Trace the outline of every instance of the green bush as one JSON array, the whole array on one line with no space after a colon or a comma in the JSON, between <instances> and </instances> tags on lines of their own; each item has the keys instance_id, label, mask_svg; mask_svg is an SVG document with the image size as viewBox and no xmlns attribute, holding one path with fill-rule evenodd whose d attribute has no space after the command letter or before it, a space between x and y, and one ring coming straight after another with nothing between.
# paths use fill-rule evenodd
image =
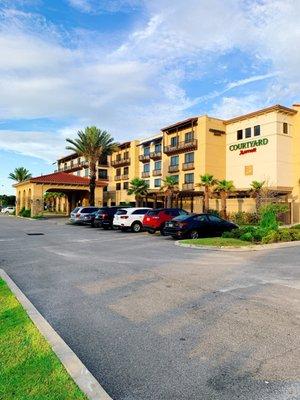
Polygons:
<instances>
[{"instance_id":1,"label":"green bush","mask_svg":"<svg viewBox=\"0 0 300 400\"><path fill-rule=\"evenodd\" d=\"M261 241L263 244L267 244L274 243L279 241L279 235L278 231L272 230L267 234L267 235L263 237Z\"/></svg>"},{"instance_id":2,"label":"green bush","mask_svg":"<svg viewBox=\"0 0 300 400\"><path fill-rule=\"evenodd\" d=\"M254 240L253 236L251 232L247 232L247 233L242 234L239 239L245 241L253 242Z\"/></svg>"},{"instance_id":3,"label":"green bush","mask_svg":"<svg viewBox=\"0 0 300 400\"><path fill-rule=\"evenodd\" d=\"M24 207L20 210L19 215L20 216L29 218L30 216L31 218L31 210L29 209L27 209Z\"/></svg>"},{"instance_id":4,"label":"green bush","mask_svg":"<svg viewBox=\"0 0 300 400\"><path fill-rule=\"evenodd\" d=\"M262 238L262 243L267 243L284 242L288 242L293 241L300 240L300 232L298 229L284 228L282 229L277 230L279 231L272 231Z\"/></svg>"},{"instance_id":5,"label":"green bush","mask_svg":"<svg viewBox=\"0 0 300 400\"><path fill-rule=\"evenodd\" d=\"M292 225L291 229L300 229L300 224L298 224L293 226Z\"/></svg>"},{"instance_id":6,"label":"green bush","mask_svg":"<svg viewBox=\"0 0 300 400\"><path fill-rule=\"evenodd\" d=\"M230 215L230 219L235 223L238 225L257 225L259 221L259 215L256 213L244 212L240 211Z\"/></svg>"},{"instance_id":7,"label":"green bush","mask_svg":"<svg viewBox=\"0 0 300 400\"><path fill-rule=\"evenodd\" d=\"M279 226L278 219L278 215L287 211L288 211L288 206L285 204L269 204L262 206L260 209L260 220L259 224L261 228L266 229L270 231L272 230L276 231L277 230Z\"/></svg>"}]
</instances>

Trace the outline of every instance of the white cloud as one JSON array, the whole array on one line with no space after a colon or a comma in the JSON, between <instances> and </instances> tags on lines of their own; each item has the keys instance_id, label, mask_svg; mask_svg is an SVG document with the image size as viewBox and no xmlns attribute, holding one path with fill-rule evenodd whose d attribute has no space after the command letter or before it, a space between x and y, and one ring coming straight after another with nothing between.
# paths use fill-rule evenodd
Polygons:
<instances>
[{"instance_id":1,"label":"white cloud","mask_svg":"<svg viewBox=\"0 0 300 400\"><path fill-rule=\"evenodd\" d=\"M69 4L73 7L84 13L92 13L96 14L102 12L116 12L120 11L124 12L128 11L128 8L134 8L140 5L143 2L139 0L68 0Z\"/></svg>"}]
</instances>

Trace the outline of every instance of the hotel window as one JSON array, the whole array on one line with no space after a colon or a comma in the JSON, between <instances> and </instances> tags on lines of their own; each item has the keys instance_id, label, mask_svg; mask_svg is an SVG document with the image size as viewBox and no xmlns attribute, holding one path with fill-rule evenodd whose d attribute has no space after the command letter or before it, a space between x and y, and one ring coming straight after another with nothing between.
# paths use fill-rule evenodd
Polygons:
<instances>
[{"instance_id":1,"label":"hotel window","mask_svg":"<svg viewBox=\"0 0 300 400\"><path fill-rule=\"evenodd\" d=\"M260 125L256 125L258 126L254 126L254 136L259 136L260 134Z\"/></svg>"},{"instance_id":2,"label":"hotel window","mask_svg":"<svg viewBox=\"0 0 300 400\"><path fill-rule=\"evenodd\" d=\"M99 169L98 172L98 179L107 179L108 175L107 177L107 170L105 169Z\"/></svg>"},{"instance_id":3,"label":"hotel window","mask_svg":"<svg viewBox=\"0 0 300 400\"><path fill-rule=\"evenodd\" d=\"M171 146L172 147L176 147L178 143L178 137L176 136L172 137L171 138L171 142L170 140Z\"/></svg>"},{"instance_id":4,"label":"hotel window","mask_svg":"<svg viewBox=\"0 0 300 400\"><path fill-rule=\"evenodd\" d=\"M107 165L108 163L108 156L106 155L102 155L99 159L99 164L102 165Z\"/></svg>"},{"instance_id":5,"label":"hotel window","mask_svg":"<svg viewBox=\"0 0 300 400\"><path fill-rule=\"evenodd\" d=\"M124 167L123 169L123 173L124 175L128 175L129 173L129 167Z\"/></svg>"},{"instance_id":6,"label":"hotel window","mask_svg":"<svg viewBox=\"0 0 300 400\"><path fill-rule=\"evenodd\" d=\"M81 158L79 156L78 160L78 164L82 163L81 162Z\"/></svg>"},{"instance_id":7,"label":"hotel window","mask_svg":"<svg viewBox=\"0 0 300 400\"><path fill-rule=\"evenodd\" d=\"M249 127L250 128L246 128L245 131L245 138L251 138L251 128Z\"/></svg>"},{"instance_id":8,"label":"hotel window","mask_svg":"<svg viewBox=\"0 0 300 400\"><path fill-rule=\"evenodd\" d=\"M143 168L143 172L147 173L150 172L150 164L148 163L146 164L144 164Z\"/></svg>"},{"instance_id":9,"label":"hotel window","mask_svg":"<svg viewBox=\"0 0 300 400\"><path fill-rule=\"evenodd\" d=\"M121 183L117 183L116 186L116 190L121 190Z\"/></svg>"},{"instance_id":10,"label":"hotel window","mask_svg":"<svg viewBox=\"0 0 300 400\"><path fill-rule=\"evenodd\" d=\"M172 177L173 177L176 184L180 183L179 182L179 175L172 175Z\"/></svg>"},{"instance_id":11,"label":"hotel window","mask_svg":"<svg viewBox=\"0 0 300 400\"><path fill-rule=\"evenodd\" d=\"M124 159L129 159L129 153L127 150L124 154Z\"/></svg>"},{"instance_id":12,"label":"hotel window","mask_svg":"<svg viewBox=\"0 0 300 400\"><path fill-rule=\"evenodd\" d=\"M186 143L194 141L193 140L194 136L192 131L190 132L185 133L185 141Z\"/></svg>"},{"instance_id":13,"label":"hotel window","mask_svg":"<svg viewBox=\"0 0 300 400\"><path fill-rule=\"evenodd\" d=\"M123 188L124 190L128 190L128 182L124 182L123 184Z\"/></svg>"},{"instance_id":14,"label":"hotel window","mask_svg":"<svg viewBox=\"0 0 300 400\"><path fill-rule=\"evenodd\" d=\"M160 153L161 151L161 143L157 143L159 144L155 144L155 153Z\"/></svg>"},{"instance_id":15,"label":"hotel window","mask_svg":"<svg viewBox=\"0 0 300 400\"><path fill-rule=\"evenodd\" d=\"M242 140L243 138L243 130L238 130L237 133L237 140Z\"/></svg>"},{"instance_id":16,"label":"hotel window","mask_svg":"<svg viewBox=\"0 0 300 400\"><path fill-rule=\"evenodd\" d=\"M120 176L121 174L121 168L117 168L116 171L116 176Z\"/></svg>"},{"instance_id":17,"label":"hotel window","mask_svg":"<svg viewBox=\"0 0 300 400\"><path fill-rule=\"evenodd\" d=\"M154 187L160 187L161 185L161 179L155 179L154 182Z\"/></svg>"},{"instance_id":18,"label":"hotel window","mask_svg":"<svg viewBox=\"0 0 300 400\"><path fill-rule=\"evenodd\" d=\"M246 176L250 176L253 175L253 165L248 165L244 167L244 172Z\"/></svg>"},{"instance_id":19,"label":"hotel window","mask_svg":"<svg viewBox=\"0 0 300 400\"><path fill-rule=\"evenodd\" d=\"M103 188L103 192L107 192L108 190L108 186L104 186Z\"/></svg>"},{"instance_id":20,"label":"hotel window","mask_svg":"<svg viewBox=\"0 0 300 400\"><path fill-rule=\"evenodd\" d=\"M77 176L80 176L81 172L80 174L80 171L81 170L77 171Z\"/></svg>"},{"instance_id":21,"label":"hotel window","mask_svg":"<svg viewBox=\"0 0 300 400\"><path fill-rule=\"evenodd\" d=\"M190 152L192 153L186 153L185 156L185 163L193 163L194 161L194 152Z\"/></svg>"},{"instance_id":22,"label":"hotel window","mask_svg":"<svg viewBox=\"0 0 300 400\"><path fill-rule=\"evenodd\" d=\"M116 156L116 160L119 161L121 160L121 154L117 154Z\"/></svg>"},{"instance_id":23,"label":"hotel window","mask_svg":"<svg viewBox=\"0 0 300 400\"><path fill-rule=\"evenodd\" d=\"M64 163L64 170L68 169L67 168L67 163Z\"/></svg>"},{"instance_id":24,"label":"hotel window","mask_svg":"<svg viewBox=\"0 0 300 400\"><path fill-rule=\"evenodd\" d=\"M161 170L161 161L156 161L154 164L154 170Z\"/></svg>"},{"instance_id":25,"label":"hotel window","mask_svg":"<svg viewBox=\"0 0 300 400\"><path fill-rule=\"evenodd\" d=\"M184 182L187 184L190 183L194 183L194 174L192 173L187 173L189 174L185 174L184 178Z\"/></svg>"},{"instance_id":26,"label":"hotel window","mask_svg":"<svg viewBox=\"0 0 300 400\"><path fill-rule=\"evenodd\" d=\"M170 165L172 166L179 165L179 156L172 156L170 160Z\"/></svg>"},{"instance_id":27,"label":"hotel window","mask_svg":"<svg viewBox=\"0 0 300 400\"><path fill-rule=\"evenodd\" d=\"M284 122L283 125L283 132L284 134L288 134L288 123Z\"/></svg>"},{"instance_id":28,"label":"hotel window","mask_svg":"<svg viewBox=\"0 0 300 400\"><path fill-rule=\"evenodd\" d=\"M144 156L146 156L150 155L150 147L148 146L146 147L144 147Z\"/></svg>"},{"instance_id":29,"label":"hotel window","mask_svg":"<svg viewBox=\"0 0 300 400\"><path fill-rule=\"evenodd\" d=\"M144 180L144 181L147 185L149 188L150 182L149 180L148 180Z\"/></svg>"},{"instance_id":30,"label":"hotel window","mask_svg":"<svg viewBox=\"0 0 300 400\"><path fill-rule=\"evenodd\" d=\"M85 169L85 177L88 177L89 175L89 169L87 169L89 168Z\"/></svg>"}]
</instances>

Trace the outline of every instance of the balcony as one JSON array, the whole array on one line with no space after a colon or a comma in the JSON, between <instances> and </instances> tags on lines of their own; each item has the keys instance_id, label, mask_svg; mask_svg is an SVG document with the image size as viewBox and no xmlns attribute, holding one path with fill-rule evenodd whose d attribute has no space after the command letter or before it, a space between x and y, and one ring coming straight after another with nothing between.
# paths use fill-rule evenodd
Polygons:
<instances>
[{"instance_id":1,"label":"balcony","mask_svg":"<svg viewBox=\"0 0 300 400\"><path fill-rule=\"evenodd\" d=\"M88 167L88 162L84 161L86 162L73 163L69 165L65 166L64 165L60 166L59 165L58 171L60 172L64 171L73 172L81 169L84 168Z\"/></svg>"},{"instance_id":2,"label":"balcony","mask_svg":"<svg viewBox=\"0 0 300 400\"><path fill-rule=\"evenodd\" d=\"M150 158L154 160L158 160L162 158L162 153L160 152L154 152L156 151L150 153Z\"/></svg>"},{"instance_id":3,"label":"balcony","mask_svg":"<svg viewBox=\"0 0 300 400\"><path fill-rule=\"evenodd\" d=\"M142 172L142 178L149 178L150 176L150 172Z\"/></svg>"},{"instance_id":4,"label":"balcony","mask_svg":"<svg viewBox=\"0 0 300 400\"><path fill-rule=\"evenodd\" d=\"M129 175L127 174L123 174L122 176L122 180L128 180L129 179Z\"/></svg>"},{"instance_id":5,"label":"balcony","mask_svg":"<svg viewBox=\"0 0 300 400\"><path fill-rule=\"evenodd\" d=\"M153 170L152 175L155 176L161 176L162 175L162 171L157 169L158 170Z\"/></svg>"},{"instance_id":6,"label":"balcony","mask_svg":"<svg viewBox=\"0 0 300 400\"><path fill-rule=\"evenodd\" d=\"M192 162L190 163L183 163L182 165L182 169L183 171L190 170L194 169L194 163Z\"/></svg>"},{"instance_id":7,"label":"balcony","mask_svg":"<svg viewBox=\"0 0 300 400\"><path fill-rule=\"evenodd\" d=\"M115 181L120 181L122 177L120 176L122 175L116 175L114 178Z\"/></svg>"},{"instance_id":8,"label":"balcony","mask_svg":"<svg viewBox=\"0 0 300 400\"><path fill-rule=\"evenodd\" d=\"M122 158L120 159L116 159L111 162L111 165L114 167L120 167L130 165L130 158Z\"/></svg>"},{"instance_id":9,"label":"balcony","mask_svg":"<svg viewBox=\"0 0 300 400\"><path fill-rule=\"evenodd\" d=\"M148 155L140 155L139 157L139 161L144 162L149 162L150 160L150 154L146 154Z\"/></svg>"},{"instance_id":10,"label":"balcony","mask_svg":"<svg viewBox=\"0 0 300 400\"><path fill-rule=\"evenodd\" d=\"M179 165L169 165L168 170L169 174L170 173L178 172L179 170Z\"/></svg>"},{"instance_id":11,"label":"balcony","mask_svg":"<svg viewBox=\"0 0 300 400\"><path fill-rule=\"evenodd\" d=\"M182 186L182 190L194 190L194 183L184 183Z\"/></svg>"},{"instance_id":12,"label":"balcony","mask_svg":"<svg viewBox=\"0 0 300 400\"><path fill-rule=\"evenodd\" d=\"M189 151L196 150L197 148L197 141L198 140L194 139L190 141L185 141L177 143L177 145L173 146L172 145L166 146L164 146L164 153L169 155L172 154L180 153Z\"/></svg>"}]
</instances>

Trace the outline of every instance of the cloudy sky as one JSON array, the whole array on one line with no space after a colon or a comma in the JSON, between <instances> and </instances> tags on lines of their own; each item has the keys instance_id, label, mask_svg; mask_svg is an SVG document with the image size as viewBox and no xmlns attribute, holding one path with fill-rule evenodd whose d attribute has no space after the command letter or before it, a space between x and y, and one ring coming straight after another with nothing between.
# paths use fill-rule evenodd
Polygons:
<instances>
[{"instance_id":1,"label":"cloudy sky","mask_svg":"<svg viewBox=\"0 0 300 400\"><path fill-rule=\"evenodd\" d=\"M53 171L56 158L65 153L65 138L75 135L77 131L92 123L107 130L119 141L145 136L158 132L160 128L183 118L204 113L225 118L277 103L288 105L300 100L300 0L43 0L0 0L0 193L13 191L6 175L17 166L25 166L35 175Z\"/></svg>"}]
</instances>

